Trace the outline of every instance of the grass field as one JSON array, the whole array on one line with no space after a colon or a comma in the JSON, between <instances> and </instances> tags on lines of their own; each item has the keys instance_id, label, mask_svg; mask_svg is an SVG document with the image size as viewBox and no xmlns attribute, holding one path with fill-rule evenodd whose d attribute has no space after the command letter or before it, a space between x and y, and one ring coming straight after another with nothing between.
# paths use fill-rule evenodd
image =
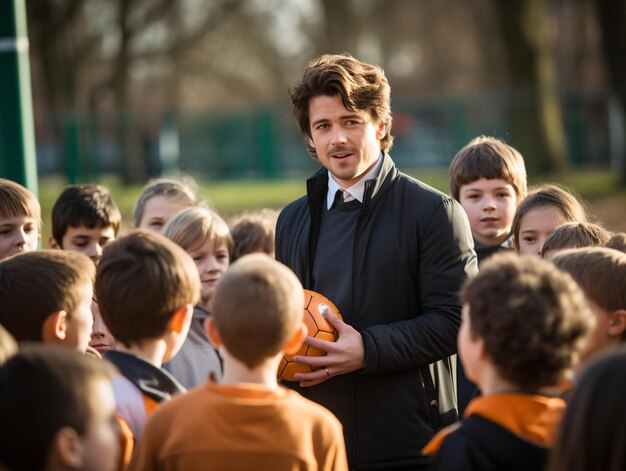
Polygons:
<instances>
[{"instance_id":1,"label":"grass field","mask_svg":"<svg viewBox=\"0 0 626 471\"><path fill-rule=\"evenodd\" d=\"M305 178L272 181L222 181L200 182L200 196L208 202L227 219L245 210L259 209L265 207L279 209L289 202L305 194ZM533 180L531 184L554 182L563 185L577 193L590 204L591 213L595 216L594 220L603 224L610 230L626 231L626 188L619 186L617 177L609 172L599 171L579 171L562 175L546 176ZM134 205L143 185L124 186L116 177L105 177L99 182L109 188L122 213L125 227L130 227ZM39 181L39 198L41 202L44 227L42 233L42 246L46 248L50 230L50 212L55 200L66 184L65 179L58 177L44 177ZM409 171L413 176L444 192L448 192L447 170L429 170Z\"/></svg>"}]
</instances>

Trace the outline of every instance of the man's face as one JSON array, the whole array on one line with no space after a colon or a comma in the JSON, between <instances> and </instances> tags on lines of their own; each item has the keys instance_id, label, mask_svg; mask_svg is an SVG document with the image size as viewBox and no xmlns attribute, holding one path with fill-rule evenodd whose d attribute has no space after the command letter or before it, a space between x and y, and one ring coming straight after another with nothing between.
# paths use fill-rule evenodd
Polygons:
<instances>
[{"instance_id":1,"label":"man's face","mask_svg":"<svg viewBox=\"0 0 626 471\"><path fill-rule=\"evenodd\" d=\"M311 131L310 145L315 148L319 160L323 166L327 168L341 186L348 188L360 180L375 163L380 155L381 149L380 142L385 135L385 125L381 123L375 123L369 113L362 111L349 111L343 105L339 96L332 96L320 95L312 98L309 104L309 116Z\"/></svg>"},{"instance_id":2,"label":"man's face","mask_svg":"<svg viewBox=\"0 0 626 471\"><path fill-rule=\"evenodd\" d=\"M69 226L62 239L62 243L59 248L51 239L51 245L54 247L81 253L89 257L94 263L98 262L102 254L103 248L107 243L115 239L115 232L113 226L89 228L82 225L77 227Z\"/></svg>"},{"instance_id":3,"label":"man's face","mask_svg":"<svg viewBox=\"0 0 626 471\"><path fill-rule=\"evenodd\" d=\"M33 251L37 249L37 244L40 236L37 221L31 217L25 215L4 219L0 219L0 260L16 253L27 251Z\"/></svg>"}]
</instances>

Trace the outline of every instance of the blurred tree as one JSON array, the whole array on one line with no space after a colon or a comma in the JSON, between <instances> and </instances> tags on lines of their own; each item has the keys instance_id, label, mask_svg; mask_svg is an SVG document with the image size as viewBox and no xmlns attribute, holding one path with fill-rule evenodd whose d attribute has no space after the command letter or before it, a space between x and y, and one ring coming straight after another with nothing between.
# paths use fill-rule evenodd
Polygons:
<instances>
[{"instance_id":1,"label":"blurred tree","mask_svg":"<svg viewBox=\"0 0 626 471\"><path fill-rule=\"evenodd\" d=\"M513 99L510 116L512 139L510 143L519 148L526 160L530 170L536 172L552 172L564 169L567 165L565 139L559 100L557 93L551 51L551 44L546 25L547 20L545 6L543 0L493 0L505 52L505 58L509 74L509 81Z\"/></svg>"},{"instance_id":2,"label":"blurred tree","mask_svg":"<svg viewBox=\"0 0 626 471\"><path fill-rule=\"evenodd\" d=\"M603 48L611 86L621 105L622 113L626 115L626 1L622 0L598 0L594 2L596 6L600 22L603 40ZM621 181L626 186L626 155L621 155ZM626 128L622 132L626 133Z\"/></svg>"}]
</instances>

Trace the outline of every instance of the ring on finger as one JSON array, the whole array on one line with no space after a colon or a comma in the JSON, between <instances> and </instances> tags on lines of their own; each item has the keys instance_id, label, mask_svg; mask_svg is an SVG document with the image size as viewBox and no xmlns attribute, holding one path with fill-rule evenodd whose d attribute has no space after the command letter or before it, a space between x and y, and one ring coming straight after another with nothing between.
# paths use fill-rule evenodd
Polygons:
<instances>
[{"instance_id":1,"label":"ring on finger","mask_svg":"<svg viewBox=\"0 0 626 471\"><path fill-rule=\"evenodd\" d=\"M327 367L324 367L324 371L326 372L326 377L330 377L330 373Z\"/></svg>"}]
</instances>

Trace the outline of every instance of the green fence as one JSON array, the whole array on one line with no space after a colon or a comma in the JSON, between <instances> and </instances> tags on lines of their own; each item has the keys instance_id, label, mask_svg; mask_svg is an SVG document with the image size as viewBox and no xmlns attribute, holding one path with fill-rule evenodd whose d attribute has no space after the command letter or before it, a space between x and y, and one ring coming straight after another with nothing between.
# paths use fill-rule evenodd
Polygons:
<instances>
[{"instance_id":1,"label":"green fence","mask_svg":"<svg viewBox=\"0 0 626 471\"><path fill-rule=\"evenodd\" d=\"M155 117L126 113L122 116L94 116L86 114L67 114L59 123L61 138L53 138L51 121L38 122L38 135L49 136L38 140L39 169L43 173L64 173L70 182L97 179L101 172L122 172L122 159L133 159L150 176L181 171L203 179L253 178L270 179L309 174L318 166L306 154L302 139L287 105L262 107L246 110L207 110L203 112L189 112L165 113L155 121ZM507 120L512 108L528 98L503 93L485 93L461 97L442 96L417 99L413 97L393 97L394 120L393 124L394 144L392 155L400 168L440 167L448 165L455 153L473 137L481 134L498 136L514 146L520 145L508 130ZM570 163L574 166L609 167L612 156L622 153L623 136L613 136L611 129L624 130L612 121L622 119L608 93L582 95L571 94L562 97L562 114ZM119 149L116 123L123 118L129 137L125 151ZM531 152L533 143L521 143Z\"/></svg>"}]
</instances>

